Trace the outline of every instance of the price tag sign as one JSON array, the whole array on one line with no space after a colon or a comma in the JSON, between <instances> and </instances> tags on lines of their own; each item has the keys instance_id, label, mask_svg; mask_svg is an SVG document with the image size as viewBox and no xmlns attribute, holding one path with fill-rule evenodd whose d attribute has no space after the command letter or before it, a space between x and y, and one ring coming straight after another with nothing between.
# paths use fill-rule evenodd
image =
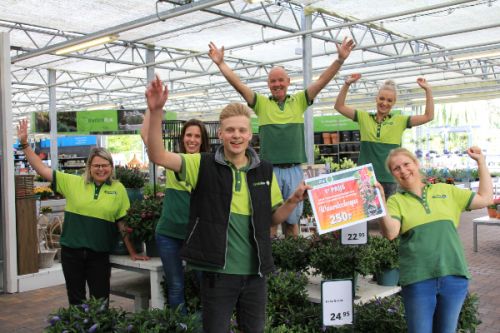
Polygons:
<instances>
[{"instance_id":1,"label":"price tag sign","mask_svg":"<svg viewBox=\"0 0 500 333\"><path fill-rule=\"evenodd\" d=\"M331 281L323 281L321 294L322 300L323 326L339 326L353 323L353 287L352 280L335 280Z\"/></svg>"},{"instance_id":2,"label":"price tag sign","mask_svg":"<svg viewBox=\"0 0 500 333\"><path fill-rule=\"evenodd\" d=\"M341 244L347 245L351 245L366 244L367 242L367 222L364 222L350 226L341 229Z\"/></svg>"}]
</instances>

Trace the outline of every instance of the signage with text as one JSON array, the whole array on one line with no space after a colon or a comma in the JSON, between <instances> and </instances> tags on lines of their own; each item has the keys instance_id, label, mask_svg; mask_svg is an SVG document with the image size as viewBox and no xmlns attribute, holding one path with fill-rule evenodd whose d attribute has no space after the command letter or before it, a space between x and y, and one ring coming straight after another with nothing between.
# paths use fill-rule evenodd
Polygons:
<instances>
[{"instance_id":1,"label":"signage with text","mask_svg":"<svg viewBox=\"0 0 500 333\"><path fill-rule=\"evenodd\" d=\"M376 181L372 164L368 164L353 168L312 178L306 179L305 183L313 188L307 192L311 204L317 225L318 233L322 234L371 220L385 215L385 210L380 193L374 186Z\"/></svg>"},{"instance_id":2,"label":"signage with text","mask_svg":"<svg viewBox=\"0 0 500 333\"><path fill-rule=\"evenodd\" d=\"M323 326L339 326L353 323L353 287L352 280L333 280L331 281L323 281L321 287L322 310L323 318Z\"/></svg>"}]
</instances>

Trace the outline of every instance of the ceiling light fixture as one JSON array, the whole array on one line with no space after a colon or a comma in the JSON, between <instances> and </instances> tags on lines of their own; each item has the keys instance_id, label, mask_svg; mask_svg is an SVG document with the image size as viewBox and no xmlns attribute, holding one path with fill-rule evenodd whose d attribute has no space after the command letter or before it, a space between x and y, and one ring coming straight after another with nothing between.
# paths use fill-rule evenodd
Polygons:
<instances>
[{"instance_id":1,"label":"ceiling light fixture","mask_svg":"<svg viewBox=\"0 0 500 333\"><path fill-rule=\"evenodd\" d=\"M472 59L486 58L500 56L500 50L492 50L490 51L486 51L482 52L472 53L456 56L449 56L450 60L455 61L471 60Z\"/></svg>"},{"instance_id":2,"label":"ceiling light fixture","mask_svg":"<svg viewBox=\"0 0 500 333\"><path fill-rule=\"evenodd\" d=\"M190 91L173 94L169 95L169 99L171 100L176 99L181 99L189 97L202 96L207 95L207 91L205 90L199 90L197 91Z\"/></svg>"},{"instance_id":3,"label":"ceiling light fixture","mask_svg":"<svg viewBox=\"0 0 500 333\"><path fill-rule=\"evenodd\" d=\"M110 43L118 39L119 35L109 35L102 37L98 38L71 46L65 47L55 51L56 56L57 55L62 55L90 48L91 47L103 44Z\"/></svg>"},{"instance_id":4,"label":"ceiling light fixture","mask_svg":"<svg viewBox=\"0 0 500 333\"><path fill-rule=\"evenodd\" d=\"M444 96L436 96L432 99L436 100L451 99L457 98L460 96L458 95L448 95ZM415 98L410 100L416 102L420 101L424 101L427 99L425 98Z\"/></svg>"},{"instance_id":5,"label":"ceiling light fixture","mask_svg":"<svg viewBox=\"0 0 500 333\"><path fill-rule=\"evenodd\" d=\"M113 103L106 103L102 104L99 104L93 105L85 109L88 111L99 110L114 110L118 109L119 106L117 104Z\"/></svg>"}]
</instances>

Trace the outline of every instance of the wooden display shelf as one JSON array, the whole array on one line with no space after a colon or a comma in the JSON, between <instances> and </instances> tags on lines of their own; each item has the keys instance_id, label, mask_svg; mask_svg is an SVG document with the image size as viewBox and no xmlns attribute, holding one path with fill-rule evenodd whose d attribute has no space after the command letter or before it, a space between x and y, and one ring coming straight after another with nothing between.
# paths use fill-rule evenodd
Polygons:
<instances>
[{"instance_id":1,"label":"wooden display shelf","mask_svg":"<svg viewBox=\"0 0 500 333\"><path fill-rule=\"evenodd\" d=\"M18 275L23 275L38 272L39 263L38 260L38 239L37 230L36 207L36 196L29 196L31 197L16 198L16 212L17 242Z\"/></svg>"}]
</instances>

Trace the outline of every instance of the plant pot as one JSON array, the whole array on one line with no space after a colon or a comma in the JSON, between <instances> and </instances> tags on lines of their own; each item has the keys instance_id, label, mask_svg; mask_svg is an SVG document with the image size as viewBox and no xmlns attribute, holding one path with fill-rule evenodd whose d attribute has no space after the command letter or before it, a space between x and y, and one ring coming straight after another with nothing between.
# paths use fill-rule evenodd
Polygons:
<instances>
[{"instance_id":1,"label":"plant pot","mask_svg":"<svg viewBox=\"0 0 500 333\"><path fill-rule=\"evenodd\" d=\"M330 133L326 132L324 133L322 133L323 140L323 144L331 144L332 142L331 143L331 138Z\"/></svg>"},{"instance_id":2,"label":"plant pot","mask_svg":"<svg viewBox=\"0 0 500 333\"><path fill-rule=\"evenodd\" d=\"M54 258L57 252L57 250L44 250L43 252L39 252L38 255L39 268L41 269L53 267L52 266L54 263Z\"/></svg>"},{"instance_id":3,"label":"plant pot","mask_svg":"<svg viewBox=\"0 0 500 333\"><path fill-rule=\"evenodd\" d=\"M149 257L160 257L156 242L153 238L152 240L148 241L145 242L146 248L146 255Z\"/></svg>"},{"instance_id":4,"label":"plant pot","mask_svg":"<svg viewBox=\"0 0 500 333\"><path fill-rule=\"evenodd\" d=\"M377 278L377 283L378 285L387 286L397 286L397 285L399 281L399 268L392 268L394 269L389 269L381 271L376 274Z\"/></svg>"},{"instance_id":5,"label":"plant pot","mask_svg":"<svg viewBox=\"0 0 500 333\"><path fill-rule=\"evenodd\" d=\"M330 135L331 139L331 143L334 144L338 143L339 141L339 136L338 132L334 133L331 133Z\"/></svg>"},{"instance_id":6,"label":"plant pot","mask_svg":"<svg viewBox=\"0 0 500 333\"><path fill-rule=\"evenodd\" d=\"M131 202L144 199L143 198L142 189L140 188L126 188L127 193L129 198L130 203Z\"/></svg>"},{"instance_id":7,"label":"plant pot","mask_svg":"<svg viewBox=\"0 0 500 333\"><path fill-rule=\"evenodd\" d=\"M122 238L118 236L114 245L111 251L110 252L111 254L120 255L127 255L129 254L126 246ZM136 252L138 253L142 253L143 251L143 246L142 241L134 240L133 239L132 244Z\"/></svg>"},{"instance_id":8,"label":"plant pot","mask_svg":"<svg viewBox=\"0 0 500 333\"><path fill-rule=\"evenodd\" d=\"M496 208L488 208L490 207L487 208L488 216L491 218L496 218L497 216L497 212Z\"/></svg>"}]
</instances>

